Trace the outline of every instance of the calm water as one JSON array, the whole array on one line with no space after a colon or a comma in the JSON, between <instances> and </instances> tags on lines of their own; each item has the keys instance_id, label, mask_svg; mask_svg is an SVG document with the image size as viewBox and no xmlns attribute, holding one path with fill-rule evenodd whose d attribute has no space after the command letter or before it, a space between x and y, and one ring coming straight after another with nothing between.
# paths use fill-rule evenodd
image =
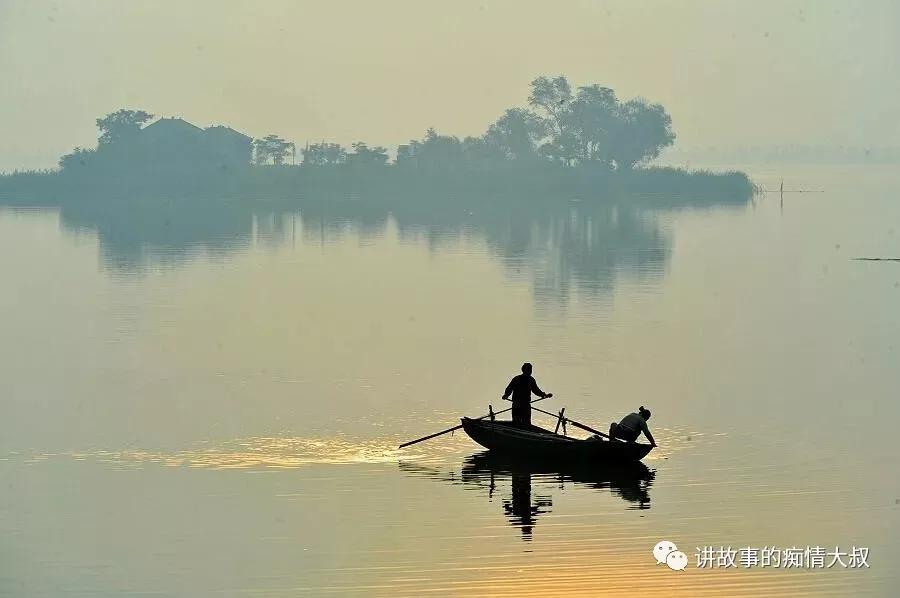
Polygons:
<instances>
[{"instance_id":1,"label":"calm water","mask_svg":"<svg viewBox=\"0 0 900 598\"><path fill-rule=\"evenodd\" d=\"M364 201L288 206L259 201L218 204L167 200L139 209L96 202L54 210L0 210L0 477L0 596L119 595L581 595L645 593L649 595L895 595L900 587L900 484L897 446L900 322L900 263L852 261L852 257L900 255L900 175L873 168L790 169L751 173L763 187L825 191L765 195L752 202L671 202L669 197L606 202L568 198L494 205L486 199L381 209ZM398 452L397 443L455 424L460 414L484 414L523 360L533 361L539 384L556 395L544 405L600 427L644 403L660 447L634 475L525 470L487 459L462 433ZM819 570L697 570L696 548L710 546L869 548L868 568ZM672 540L691 558L681 573L654 564L650 548L660 539Z\"/></svg>"}]
</instances>

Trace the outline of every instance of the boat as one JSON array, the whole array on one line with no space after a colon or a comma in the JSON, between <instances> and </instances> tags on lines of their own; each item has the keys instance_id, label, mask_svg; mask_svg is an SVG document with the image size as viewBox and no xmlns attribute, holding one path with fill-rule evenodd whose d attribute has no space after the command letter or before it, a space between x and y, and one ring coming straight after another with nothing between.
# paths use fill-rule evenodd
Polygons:
<instances>
[{"instance_id":1,"label":"boat","mask_svg":"<svg viewBox=\"0 0 900 598\"><path fill-rule=\"evenodd\" d=\"M534 425L508 421L485 419L474 419L465 417L461 419L463 429L472 440L494 453L570 462L574 461L605 465L636 462L645 457L652 449L651 445L642 443L606 440L596 435L585 439L577 439L555 433Z\"/></svg>"}]
</instances>

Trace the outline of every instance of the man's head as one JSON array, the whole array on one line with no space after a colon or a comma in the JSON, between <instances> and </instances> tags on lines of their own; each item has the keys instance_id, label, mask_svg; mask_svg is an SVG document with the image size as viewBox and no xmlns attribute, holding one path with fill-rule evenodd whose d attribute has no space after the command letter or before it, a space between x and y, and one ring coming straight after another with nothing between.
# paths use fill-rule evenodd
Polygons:
<instances>
[{"instance_id":1,"label":"man's head","mask_svg":"<svg viewBox=\"0 0 900 598\"><path fill-rule=\"evenodd\" d=\"M644 406L640 406L639 410L639 414L645 421L650 419L651 413L651 411L647 409L646 410Z\"/></svg>"},{"instance_id":2,"label":"man's head","mask_svg":"<svg viewBox=\"0 0 900 598\"><path fill-rule=\"evenodd\" d=\"M532 364L526 362L522 365L521 369L524 375L531 375L532 371Z\"/></svg>"}]
</instances>

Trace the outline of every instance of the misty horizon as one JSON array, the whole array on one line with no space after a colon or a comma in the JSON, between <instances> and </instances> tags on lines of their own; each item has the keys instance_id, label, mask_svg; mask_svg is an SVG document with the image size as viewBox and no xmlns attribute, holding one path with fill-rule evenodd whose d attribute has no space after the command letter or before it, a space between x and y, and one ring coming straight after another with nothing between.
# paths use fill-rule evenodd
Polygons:
<instances>
[{"instance_id":1,"label":"misty horizon","mask_svg":"<svg viewBox=\"0 0 900 598\"><path fill-rule=\"evenodd\" d=\"M528 81L541 74L567 73L573 81L595 82L616 89L622 97L640 97L667 107L678 129L679 145L730 147L785 145L892 147L900 145L900 77L896 77L900 18L895 2L870 2L858 7L839 2L758 3L728 6L712 2L664 5L657 3L571 3L559 9L565 30L547 26L547 13L536 4L460 3L438 9L403 2L379 8L270 2L265 11L248 12L241 7L197 2L174 11L143 3L98 3L73 5L8 0L0 4L0 66L9 75L0 95L5 108L0 115L5 142L0 152L0 170L52 168L57 157L76 146L87 147L95 140L93 118L121 107L139 107L158 115L177 116L201 125L224 123L258 138L273 131L300 144L325 140L348 146L359 139L394 149L431 127L460 136L476 135L508 106L523 106ZM270 35L244 35L244 26Z\"/></svg>"}]
</instances>

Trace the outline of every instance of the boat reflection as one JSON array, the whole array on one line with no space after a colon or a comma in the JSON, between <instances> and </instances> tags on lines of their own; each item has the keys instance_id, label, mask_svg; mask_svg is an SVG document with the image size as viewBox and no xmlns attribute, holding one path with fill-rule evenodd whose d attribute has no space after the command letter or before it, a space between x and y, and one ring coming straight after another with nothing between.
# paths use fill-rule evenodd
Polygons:
<instances>
[{"instance_id":1,"label":"boat reflection","mask_svg":"<svg viewBox=\"0 0 900 598\"><path fill-rule=\"evenodd\" d=\"M511 525L520 529L523 540L529 541L532 536L532 531L538 515L549 511L549 507L552 507L552 498L538 496L532 506L532 481L530 473L512 473L511 478L511 500L503 500L503 507ZM492 491L495 486L495 480L492 473L491 478Z\"/></svg>"},{"instance_id":2,"label":"boat reflection","mask_svg":"<svg viewBox=\"0 0 900 598\"><path fill-rule=\"evenodd\" d=\"M502 507L510 525L519 529L523 540L531 541L539 516L550 513L553 505L551 491L565 491L566 486L603 491L626 501L626 509L646 510L650 508L650 490L657 472L638 462L613 466L549 463L494 454L486 451L467 457L458 472L442 473L435 469L416 464L401 463L400 467L409 474L433 478L452 484L460 484L470 488L486 490L488 499L492 501L496 493L502 497Z\"/></svg>"}]
</instances>

